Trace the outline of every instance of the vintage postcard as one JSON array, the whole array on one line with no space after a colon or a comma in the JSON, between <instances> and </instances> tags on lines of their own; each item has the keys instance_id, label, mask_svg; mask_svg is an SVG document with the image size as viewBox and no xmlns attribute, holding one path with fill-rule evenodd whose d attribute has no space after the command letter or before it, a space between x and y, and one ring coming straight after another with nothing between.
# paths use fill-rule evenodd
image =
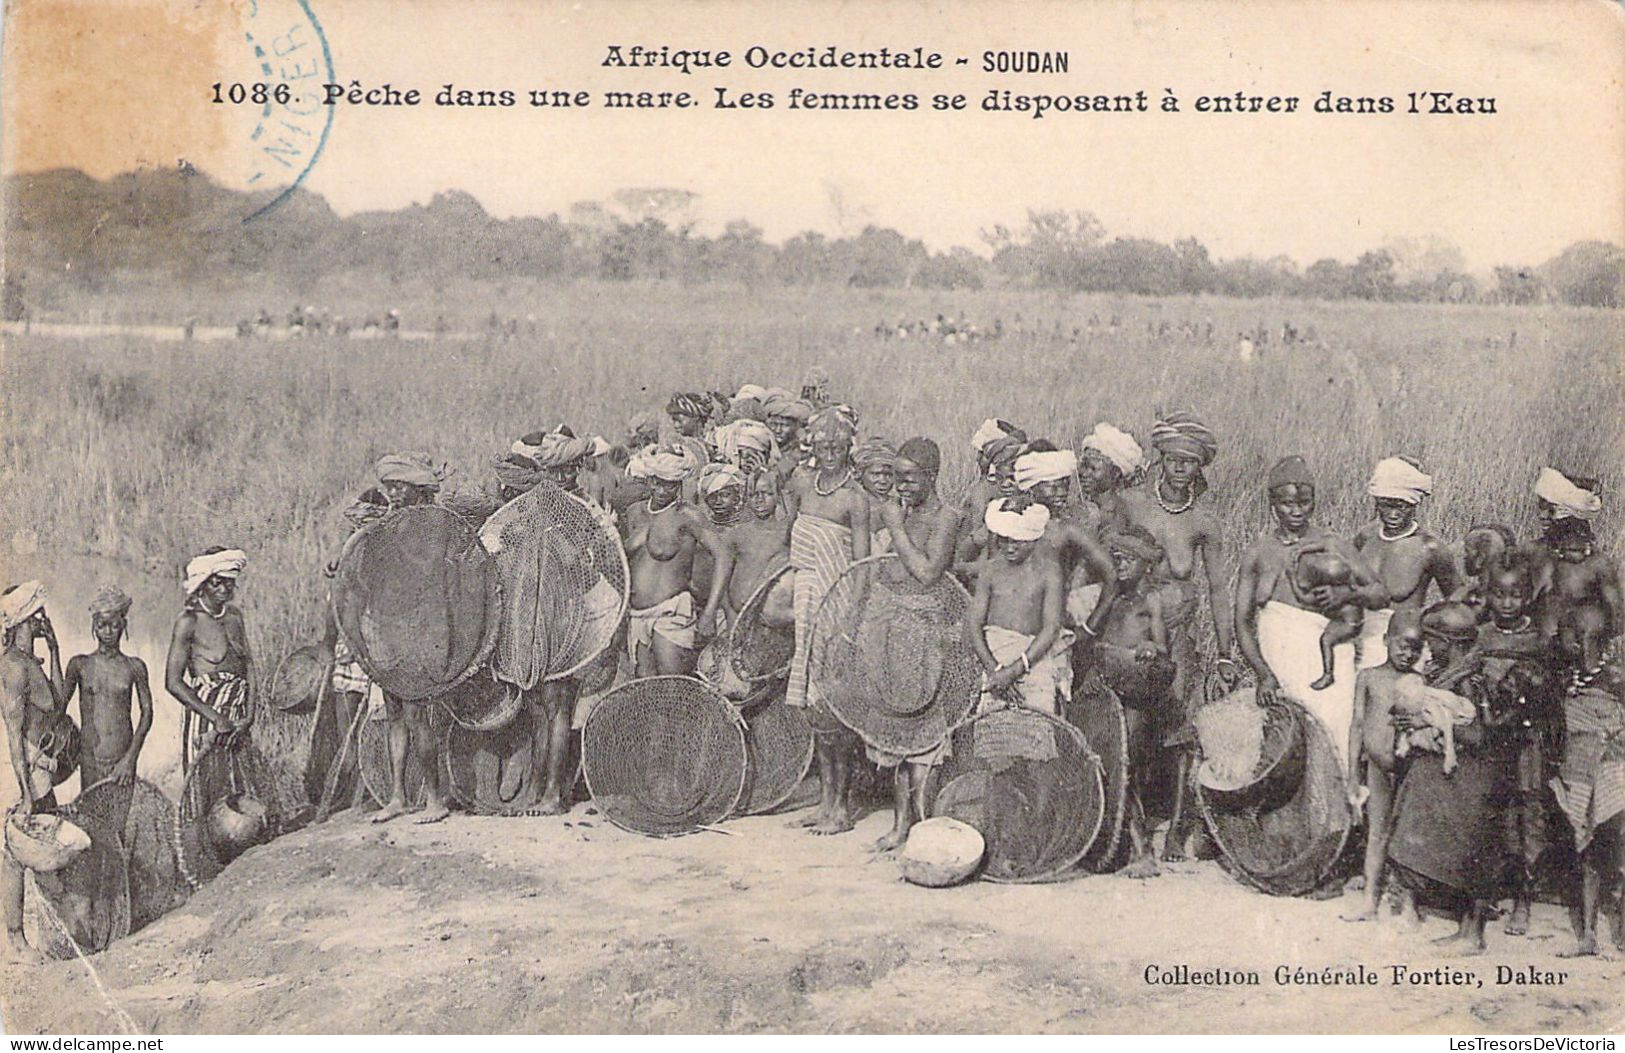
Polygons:
<instances>
[{"instance_id":1,"label":"vintage postcard","mask_svg":"<svg viewBox=\"0 0 1625 1053\"><path fill-rule=\"evenodd\" d=\"M452 1033L1331 1033L1612 1035L1625 1027L1625 595L1625 313L1625 9L1604 0L921 2L910 0L11 0L4 4L0 331L0 715L3 719L0 1023L8 1036Z\"/></svg>"}]
</instances>

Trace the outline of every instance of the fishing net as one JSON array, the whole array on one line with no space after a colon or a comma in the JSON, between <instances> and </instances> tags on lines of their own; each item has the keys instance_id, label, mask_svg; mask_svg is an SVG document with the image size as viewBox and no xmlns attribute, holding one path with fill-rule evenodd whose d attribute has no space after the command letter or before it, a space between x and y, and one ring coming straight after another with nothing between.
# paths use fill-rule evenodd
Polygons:
<instances>
[{"instance_id":1,"label":"fishing net","mask_svg":"<svg viewBox=\"0 0 1625 1053\"><path fill-rule=\"evenodd\" d=\"M450 795L465 809L480 815L507 814L533 807L540 799L543 780L535 778L533 759L534 720L532 711L527 707L502 727L487 731L472 730L455 723L449 726L445 743Z\"/></svg>"},{"instance_id":2,"label":"fishing net","mask_svg":"<svg viewBox=\"0 0 1625 1053\"><path fill-rule=\"evenodd\" d=\"M482 671L438 697L438 701L447 715L457 724L474 731L493 731L506 726L522 709L524 700L519 688L493 679L488 673Z\"/></svg>"},{"instance_id":3,"label":"fishing net","mask_svg":"<svg viewBox=\"0 0 1625 1053\"><path fill-rule=\"evenodd\" d=\"M323 819L337 807L347 806L356 799L359 782L357 755L359 722L366 720L367 700L363 695L356 704L356 693L327 690L322 693L310 724L304 782L306 800L317 805L316 819Z\"/></svg>"},{"instance_id":4,"label":"fishing net","mask_svg":"<svg viewBox=\"0 0 1625 1053\"><path fill-rule=\"evenodd\" d=\"M190 890L180 868L174 840L176 808L153 784L139 778L124 786L107 779L81 792L71 805L75 812L106 828L120 831L128 877L130 931L137 931L186 901Z\"/></svg>"},{"instance_id":5,"label":"fishing net","mask_svg":"<svg viewBox=\"0 0 1625 1053\"><path fill-rule=\"evenodd\" d=\"M282 833L284 819L272 773L256 746L241 735L213 741L196 757L184 783L174 822L174 843L181 874L193 890L217 876L246 846L219 841L211 827L211 811L223 802L240 805L245 796L264 808L264 822L254 843L265 843Z\"/></svg>"},{"instance_id":6,"label":"fishing net","mask_svg":"<svg viewBox=\"0 0 1625 1053\"><path fill-rule=\"evenodd\" d=\"M278 665L267 693L269 708L282 712L307 713L314 708L320 695L331 681L333 662L332 652L318 643L294 649Z\"/></svg>"},{"instance_id":7,"label":"fishing net","mask_svg":"<svg viewBox=\"0 0 1625 1053\"><path fill-rule=\"evenodd\" d=\"M745 792L738 806L739 814L759 814L775 810L793 795L810 768L814 755L814 737L804 709L787 706L779 699L744 712L749 773Z\"/></svg>"},{"instance_id":8,"label":"fishing net","mask_svg":"<svg viewBox=\"0 0 1625 1053\"><path fill-rule=\"evenodd\" d=\"M955 579L945 576L927 587L908 574L895 553L860 560L847 569L821 602L813 622L811 676L822 699L839 720L877 750L906 757L928 752L941 744L952 728L966 718L979 699L982 669L963 637L968 595Z\"/></svg>"},{"instance_id":9,"label":"fishing net","mask_svg":"<svg viewBox=\"0 0 1625 1053\"><path fill-rule=\"evenodd\" d=\"M392 771L388 740L388 721L370 716L362 720L357 739L358 766L365 789L378 805L386 804L391 795ZM415 753L408 748L404 784L405 798L410 807L421 807L426 801L424 774ZM452 722L439 706L427 707L428 732L437 743L444 742L445 728ZM440 762L444 763L444 751L438 751Z\"/></svg>"},{"instance_id":10,"label":"fishing net","mask_svg":"<svg viewBox=\"0 0 1625 1053\"><path fill-rule=\"evenodd\" d=\"M656 837L683 835L720 821L733 814L744 791L748 765L744 719L729 701L697 679L679 676L658 676L634 680L607 693L589 715L582 734L583 772L595 803L610 821L627 830Z\"/></svg>"},{"instance_id":11,"label":"fishing net","mask_svg":"<svg viewBox=\"0 0 1625 1053\"><path fill-rule=\"evenodd\" d=\"M1099 758L1102 772L1103 812L1101 829L1081 861L1085 867L1098 873L1117 870L1125 861L1125 836L1130 773L1126 718L1120 699L1094 670L1082 677L1065 714L1069 722L1082 731L1089 747Z\"/></svg>"},{"instance_id":12,"label":"fishing net","mask_svg":"<svg viewBox=\"0 0 1625 1053\"><path fill-rule=\"evenodd\" d=\"M987 846L983 877L996 882L1031 882L1052 879L1081 860L1101 830L1105 802L1100 759L1091 751L1083 733L1069 723L1030 709L1016 707L988 712L958 727L951 737L952 752L926 781L930 816L947 816L970 824L982 834Z\"/></svg>"},{"instance_id":13,"label":"fishing net","mask_svg":"<svg viewBox=\"0 0 1625 1053\"><path fill-rule=\"evenodd\" d=\"M474 673L496 646L499 621L500 587L495 565L464 519L436 505L400 508L353 535L346 544L331 591L334 611L343 637L352 643L369 677L397 698L412 702L441 694Z\"/></svg>"},{"instance_id":14,"label":"fishing net","mask_svg":"<svg viewBox=\"0 0 1625 1053\"><path fill-rule=\"evenodd\" d=\"M75 946L84 953L100 952L131 931L131 909L128 867L118 825L102 820L95 812L81 813L74 802L58 810L62 817L83 829L90 836L90 846L54 874L25 870L24 934L29 944L52 958L67 959L75 957Z\"/></svg>"},{"instance_id":15,"label":"fishing net","mask_svg":"<svg viewBox=\"0 0 1625 1053\"><path fill-rule=\"evenodd\" d=\"M719 636L708 643L697 657L695 673L709 685L742 709L759 705L783 690L784 684L782 678L768 678L752 681L741 676L732 655L732 634Z\"/></svg>"},{"instance_id":16,"label":"fishing net","mask_svg":"<svg viewBox=\"0 0 1625 1053\"><path fill-rule=\"evenodd\" d=\"M629 577L625 555L617 534L601 510L545 481L492 514L480 532L480 539L493 556L501 583L501 617L493 668L498 679L526 690L541 682L570 676L596 658L609 646L625 614L629 590Z\"/></svg>"},{"instance_id":17,"label":"fishing net","mask_svg":"<svg viewBox=\"0 0 1625 1053\"><path fill-rule=\"evenodd\" d=\"M744 604L730 629L728 653L737 675L748 682L772 681L786 677L795 647L793 609L787 623L782 616L788 593L793 587L794 571L787 564L764 579Z\"/></svg>"},{"instance_id":18,"label":"fishing net","mask_svg":"<svg viewBox=\"0 0 1625 1053\"><path fill-rule=\"evenodd\" d=\"M1315 889L1331 875L1349 838L1351 821L1342 769L1328 732L1319 720L1293 702L1275 703L1293 718L1272 735L1266 730L1263 753L1257 764L1266 772L1260 782L1269 790L1257 798L1215 792L1198 779L1195 799L1228 868L1243 881L1273 895L1298 895ZM1302 766L1294 780L1292 738L1302 740ZM1290 734L1289 727L1298 727L1300 734ZM1271 739L1284 745L1272 748Z\"/></svg>"}]
</instances>

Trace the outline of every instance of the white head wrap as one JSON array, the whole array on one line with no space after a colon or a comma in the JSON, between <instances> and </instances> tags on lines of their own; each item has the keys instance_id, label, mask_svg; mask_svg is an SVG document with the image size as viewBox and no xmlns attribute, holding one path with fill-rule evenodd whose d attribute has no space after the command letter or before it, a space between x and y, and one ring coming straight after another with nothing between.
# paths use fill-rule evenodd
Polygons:
<instances>
[{"instance_id":1,"label":"white head wrap","mask_svg":"<svg viewBox=\"0 0 1625 1053\"><path fill-rule=\"evenodd\" d=\"M733 401L748 399L765 400L768 393L766 388L755 384L745 384L740 387L733 397Z\"/></svg>"},{"instance_id":2,"label":"white head wrap","mask_svg":"<svg viewBox=\"0 0 1625 1053\"><path fill-rule=\"evenodd\" d=\"M732 486L744 487L747 481L745 473L733 464L724 462L711 462L702 468L698 477L698 489L702 495L709 495Z\"/></svg>"},{"instance_id":3,"label":"white head wrap","mask_svg":"<svg viewBox=\"0 0 1625 1053\"><path fill-rule=\"evenodd\" d=\"M46 597L46 590L42 583L36 580L22 582L0 599L0 616L3 620L4 630L8 631L21 624L43 607Z\"/></svg>"},{"instance_id":4,"label":"white head wrap","mask_svg":"<svg viewBox=\"0 0 1625 1053\"><path fill-rule=\"evenodd\" d=\"M1019 490L1026 491L1040 483L1071 478L1078 468L1077 454L1070 450L1040 452L1029 452L1019 457L1014 463L1014 480Z\"/></svg>"},{"instance_id":5,"label":"white head wrap","mask_svg":"<svg viewBox=\"0 0 1625 1053\"><path fill-rule=\"evenodd\" d=\"M983 421L973 433L971 439L971 447L978 452L984 450L989 443L1009 433L997 419L990 418Z\"/></svg>"},{"instance_id":6,"label":"white head wrap","mask_svg":"<svg viewBox=\"0 0 1625 1053\"><path fill-rule=\"evenodd\" d=\"M1081 444L1084 449L1094 450L1107 458L1126 476L1130 476L1141 470L1145 464L1145 456L1140 444L1128 433L1109 423L1100 422Z\"/></svg>"},{"instance_id":7,"label":"white head wrap","mask_svg":"<svg viewBox=\"0 0 1625 1053\"><path fill-rule=\"evenodd\" d=\"M189 597L208 579L216 575L227 578L236 579L246 564L248 556L241 550L230 549L195 557L187 563L184 578L184 590Z\"/></svg>"},{"instance_id":8,"label":"white head wrap","mask_svg":"<svg viewBox=\"0 0 1625 1053\"><path fill-rule=\"evenodd\" d=\"M984 518L985 525L991 533L1014 541L1035 541L1043 536L1050 517L1049 510L1043 505L1035 502L1020 512L1006 510L1006 499L994 499L987 507Z\"/></svg>"},{"instance_id":9,"label":"white head wrap","mask_svg":"<svg viewBox=\"0 0 1625 1053\"><path fill-rule=\"evenodd\" d=\"M1554 518L1574 518L1588 520L1601 510L1601 501L1598 495L1577 485L1562 473L1551 467L1544 467L1537 478L1534 491L1537 496L1554 506Z\"/></svg>"},{"instance_id":10,"label":"white head wrap","mask_svg":"<svg viewBox=\"0 0 1625 1053\"><path fill-rule=\"evenodd\" d=\"M678 482L688 479L701 467L701 463L692 450L683 445L667 446L650 445L632 457L627 467L627 474L634 478L655 478L671 482Z\"/></svg>"},{"instance_id":11,"label":"white head wrap","mask_svg":"<svg viewBox=\"0 0 1625 1053\"><path fill-rule=\"evenodd\" d=\"M1415 505L1432 492L1433 478L1405 459L1398 457L1389 457L1378 462L1368 483L1368 494L1375 498L1397 499Z\"/></svg>"}]
</instances>

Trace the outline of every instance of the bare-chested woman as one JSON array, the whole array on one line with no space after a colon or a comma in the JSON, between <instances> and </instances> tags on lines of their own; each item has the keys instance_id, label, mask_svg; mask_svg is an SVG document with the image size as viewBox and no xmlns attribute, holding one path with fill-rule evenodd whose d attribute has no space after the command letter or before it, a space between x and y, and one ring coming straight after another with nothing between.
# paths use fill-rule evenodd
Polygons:
<instances>
[{"instance_id":1,"label":"bare-chested woman","mask_svg":"<svg viewBox=\"0 0 1625 1053\"><path fill-rule=\"evenodd\" d=\"M51 623L44 611L45 589L38 581L29 581L10 588L0 595L0 612L3 616L4 649L0 656L0 714L6 734L5 770L0 772L0 810L17 806L24 815L55 810L52 769L34 744L38 729L63 711L60 653ZM16 961L41 962L44 957L28 947L23 932L23 871L9 852L0 852L0 906L3 910L9 956ZM34 642L43 638L50 654L50 676L46 675L34 651Z\"/></svg>"},{"instance_id":2,"label":"bare-chested woman","mask_svg":"<svg viewBox=\"0 0 1625 1053\"><path fill-rule=\"evenodd\" d=\"M92 633L98 645L94 652L70 658L64 674L63 706L78 692L81 718L81 786L87 788L108 779L129 785L136 775L138 758L154 718L147 666L140 658L122 652L120 645L125 633L132 599L115 586L101 587L89 607ZM132 726L132 701L138 706L139 718Z\"/></svg>"},{"instance_id":3,"label":"bare-chested woman","mask_svg":"<svg viewBox=\"0 0 1625 1053\"><path fill-rule=\"evenodd\" d=\"M1548 640L1554 640L1565 609L1594 605L1606 610L1615 626L1625 625L1625 598L1622 598L1619 567L1612 558L1598 550L1589 520L1602 510L1596 480L1570 476L1551 468L1544 468L1535 485L1541 537L1523 553L1534 569L1534 582L1541 629Z\"/></svg>"},{"instance_id":4,"label":"bare-chested woman","mask_svg":"<svg viewBox=\"0 0 1625 1053\"><path fill-rule=\"evenodd\" d=\"M214 546L189 562L185 572L186 605L174 624L166 665L165 689L187 710L183 746L183 765L188 769L213 735L228 735L248 727L252 721L248 677L252 666L242 612L233 604L237 580L248 559L243 552Z\"/></svg>"},{"instance_id":5,"label":"bare-chested woman","mask_svg":"<svg viewBox=\"0 0 1625 1053\"><path fill-rule=\"evenodd\" d=\"M1276 526L1257 541L1242 559L1235 598L1236 640L1241 653L1256 674L1260 699L1282 695L1304 706L1322 721L1337 751L1341 771L1347 767L1346 749L1353 714L1354 678L1352 644L1338 648L1337 661L1341 669L1333 686L1318 692L1309 686L1322 672L1319 641L1328 619L1316 611L1329 610L1353 602L1371 610L1388 603L1388 594L1349 545L1312 521L1316 503L1315 480L1302 456L1289 456L1275 463L1267 478L1267 493ZM1350 585L1317 585L1301 598L1290 577L1298 551L1332 551L1351 567Z\"/></svg>"},{"instance_id":6,"label":"bare-chested woman","mask_svg":"<svg viewBox=\"0 0 1625 1053\"><path fill-rule=\"evenodd\" d=\"M761 582L787 564L789 556L790 523L780 509L780 486L777 474L769 469L750 478L745 500L749 513L721 534L720 544L731 552L731 570L725 586L724 600L731 619L739 613ZM787 586L782 603L776 605L777 624L788 627L793 621L793 610ZM773 613L764 610L764 616L772 623Z\"/></svg>"},{"instance_id":7,"label":"bare-chested woman","mask_svg":"<svg viewBox=\"0 0 1625 1053\"><path fill-rule=\"evenodd\" d=\"M1456 591L1458 576L1454 555L1449 545L1422 527L1418 520L1418 505L1432 490L1433 480L1408 458L1390 457L1377 463L1367 489L1374 502L1376 520L1360 529L1352 539L1353 548L1360 553L1387 593L1388 601L1382 608L1366 613L1360 644L1359 668L1375 668L1387 662L1385 637L1388 620L1398 609L1419 612L1427 605L1430 585L1437 587L1440 599L1447 599Z\"/></svg>"},{"instance_id":8,"label":"bare-chested woman","mask_svg":"<svg viewBox=\"0 0 1625 1053\"><path fill-rule=\"evenodd\" d=\"M1114 578L1113 561L1100 539L1099 522L1092 503L1072 500L1071 482L1079 467L1079 458L1073 451L1051 449L1049 443L1040 440L1033 443L1033 448L1015 461L1014 470L1017 489L1049 509L1050 517L1038 549L1038 557L1056 560L1068 589L1067 619L1074 628L1081 628L1094 601L1071 602L1073 593L1092 588L1091 596L1098 597L1100 586Z\"/></svg>"},{"instance_id":9,"label":"bare-chested woman","mask_svg":"<svg viewBox=\"0 0 1625 1053\"><path fill-rule=\"evenodd\" d=\"M1139 478L1145 467L1144 451L1131 434L1109 423L1101 422L1080 442L1077 474L1082 495L1098 510L1098 528L1130 525L1132 520L1123 495ZM1080 617L1088 617L1085 610Z\"/></svg>"},{"instance_id":10,"label":"bare-chested woman","mask_svg":"<svg viewBox=\"0 0 1625 1053\"><path fill-rule=\"evenodd\" d=\"M817 412L809 424L813 461L795 473L784 499L791 524L791 563L795 568L794 592L796 640L785 704L807 708L814 728L821 789L819 809L804 823L820 834L836 834L852 829L848 792L856 738L820 703L810 681L811 631L821 601L850 564L870 554L871 524L869 499L855 481L851 453L856 414L848 406L834 405Z\"/></svg>"},{"instance_id":11,"label":"bare-chested woman","mask_svg":"<svg viewBox=\"0 0 1625 1053\"><path fill-rule=\"evenodd\" d=\"M687 446L649 447L636 456L629 471L649 479L650 491L645 501L628 509L622 523L630 576L627 647L637 676L692 674L697 660L697 629L713 627L728 575L730 556L698 510L683 501L683 484L697 474L701 465ZM696 549L702 546L712 555L716 567L704 609L696 616L692 582Z\"/></svg>"}]
</instances>

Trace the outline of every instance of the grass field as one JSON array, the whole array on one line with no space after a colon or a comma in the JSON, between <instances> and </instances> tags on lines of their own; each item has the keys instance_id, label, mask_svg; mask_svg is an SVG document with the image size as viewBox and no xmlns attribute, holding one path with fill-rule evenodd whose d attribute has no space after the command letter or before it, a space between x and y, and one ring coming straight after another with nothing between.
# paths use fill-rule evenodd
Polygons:
<instances>
[{"instance_id":1,"label":"grass field","mask_svg":"<svg viewBox=\"0 0 1625 1053\"><path fill-rule=\"evenodd\" d=\"M1260 482L1269 463L1282 453L1304 453L1322 478L1322 519L1352 530L1368 512L1363 483L1375 458L1399 451L1417 456L1438 481L1425 521L1453 539L1474 521L1504 521L1526 536L1533 517L1530 483L1542 463L1557 463L1604 479L1604 538L1617 548L1622 459L1621 315L1576 309L1070 297L1012 293L926 294L660 286L580 286L499 293L505 311L535 312L542 333L510 343L353 341L161 343L126 337L69 340L17 335L5 340L1 528L11 580L26 575L36 550L57 562L88 554L128 575L175 581L185 559L211 543L245 547L253 559L241 593L257 653L272 660L320 626L323 563L336 554L339 509L366 483L373 458L392 448L423 448L476 475L516 434L560 421L618 438L631 411L659 407L674 388L733 389L745 381L794 387L813 362L830 371L835 395L860 407L865 433L933 435L945 447L944 490L961 489L972 470L966 439L979 420L997 413L1067 445L1104 418L1144 436L1158 408L1192 408L1216 429L1223 445L1209 479L1230 540L1240 546L1267 523ZM1079 344L1025 336L950 348L874 338L875 322L932 315L960 311L985 328L996 318L1078 326L1092 313L1121 315L1122 329L1098 331ZM1248 367L1232 355L1236 331L1285 321L1317 331L1317 347L1272 348ZM1215 345L1149 338L1146 320L1214 322ZM441 309L429 299L401 304L411 327ZM457 315L480 317L479 290L457 290ZM59 605L77 612L88 597L61 596ZM166 624L173 611L150 611L146 618Z\"/></svg>"}]
</instances>

